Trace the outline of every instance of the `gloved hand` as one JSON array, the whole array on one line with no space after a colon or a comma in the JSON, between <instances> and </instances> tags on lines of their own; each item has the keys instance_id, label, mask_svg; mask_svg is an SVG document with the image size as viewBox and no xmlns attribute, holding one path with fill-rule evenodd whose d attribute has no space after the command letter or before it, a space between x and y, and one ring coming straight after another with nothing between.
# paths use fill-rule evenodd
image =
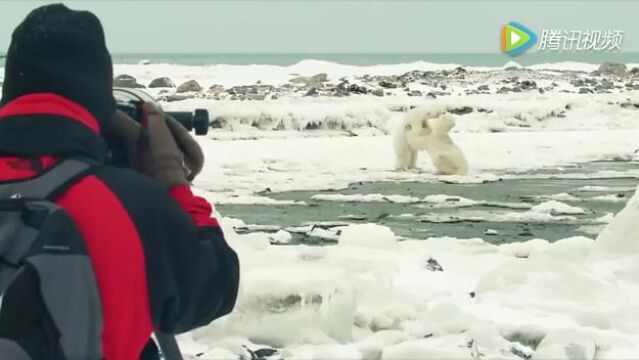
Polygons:
<instances>
[{"instance_id":1,"label":"gloved hand","mask_svg":"<svg viewBox=\"0 0 639 360\"><path fill-rule=\"evenodd\" d=\"M140 124L121 111L117 112L110 130L110 136L115 136L125 149L128 166L142 173L162 181L171 186L187 183L194 178L202 169L204 158L201 148L188 132L179 122L163 113L159 107L151 103L146 103L142 106L146 114L145 126Z\"/></svg>"},{"instance_id":2,"label":"gloved hand","mask_svg":"<svg viewBox=\"0 0 639 360\"><path fill-rule=\"evenodd\" d=\"M186 178L191 182L201 171L204 164L204 154L200 146L191 135L185 127L174 118L168 115L165 115L165 120L176 142L184 157L184 162L190 173Z\"/></svg>"}]
</instances>

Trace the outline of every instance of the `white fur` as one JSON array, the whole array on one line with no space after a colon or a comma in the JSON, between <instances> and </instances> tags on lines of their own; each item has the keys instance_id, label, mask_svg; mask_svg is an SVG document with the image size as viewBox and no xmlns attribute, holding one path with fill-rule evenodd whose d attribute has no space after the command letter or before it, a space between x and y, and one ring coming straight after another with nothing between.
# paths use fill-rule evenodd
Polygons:
<instances>
[{"instance_id":1,"label":"white fur","mask_svg":"<svg viewBox=\"0 0 639 360\"><path fill-rule=\"evenodd\" d=\"M460 148L453 142L448 133L455 125L454 117L446 111L444 106L426 106L416 108L406 113L399 129L394 134L394 146L396 154L396 170L407 170L416 168L417 152L425 149L429 154L438 174L447 175L462 175L468 172L468 164Z\"/></svg>"}]
</instances>

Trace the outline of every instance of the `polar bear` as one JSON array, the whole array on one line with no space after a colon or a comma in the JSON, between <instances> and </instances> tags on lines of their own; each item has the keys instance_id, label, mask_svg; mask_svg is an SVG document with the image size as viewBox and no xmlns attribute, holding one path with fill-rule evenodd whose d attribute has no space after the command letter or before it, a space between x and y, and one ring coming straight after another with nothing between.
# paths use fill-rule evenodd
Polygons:
<instances>
[{"instance_id":1,"label":"polar bear","mask_svg":"<svg viewBox=\"0 0 639 360\"><path fill-rule=\"evenodd\" d=\"M455 125L454 117L448 112L446 107L442 105L432 105L415 108L407 112L399 128L394 135L394 144L396 155L396 170L407 170L416 168L417 152L425 149L429 154L437 173L443 175L463 175L467 173L468 169L467 161L461 149L453 142L448 133Z\"/></svg>"}]
</instances>

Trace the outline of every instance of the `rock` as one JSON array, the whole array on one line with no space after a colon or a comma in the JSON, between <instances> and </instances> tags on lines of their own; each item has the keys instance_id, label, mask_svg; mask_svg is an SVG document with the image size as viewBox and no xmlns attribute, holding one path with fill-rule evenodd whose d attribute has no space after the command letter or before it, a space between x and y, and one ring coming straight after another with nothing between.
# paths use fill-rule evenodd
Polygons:
<instances>
[{"instance_id":1,"label":"rock","mask_svg":"<svg viewBox=\"0 0 639 360\"><path fill-rule=\"evenodd\" d=\"M432 271L440 271L438 272L444 271L442 266L438 263L436 259L430 258L427 261L426 265L426 269Z\"/></svg>"},{"instance_id":2,"label":"rock","mask_svg":"<svg viewBox=\"0 0 639 360\"><path fill-rule=\"evenodd\" d=\"M246 86L235 86L227 90L228 93L234 95L245 95L249 96L259 94L264 96L270 93L274 88L272 85L250 85Z\"/></svg>"},{"instance_id":3,"label":"rock","mask_svg":"<svg viewBox=\"0 0 639 360\"><path fill-rule=\"evenodd\" d=\"M505 94L511 91L513 89L506 87L502 87L495 93L500 94Z\"/></svg>"},{"instance_id":4,"label":"rock","mask_svg":"<svg viewBox=\"0 0 639 360\"><path fill-rule=\"evenodd\" d=\"M594 91L593 90L588 88L583 87L579 89L579 93L582 94L594 93Z\"/></svg>"},{"instance_id":5,"label":"rock","mask_svg":"<svg viewBox=\"0 0 639 360\"><path fill-rule=\"evenodd\" d=\"M346 82L341 82L337 87L338 91L339 90L345 91L349 93L362 94L367 94L368 90L364 87L359 86L355 84L350 84L350 85Z\"/></svg>"},{"instance_id":6,"label":"rock","mask_svg":"<svg viewBox=\"0 0 639 360\"><path fill-rule=\"evenodd\" d=\"M433 99L437 98L436 94L432 92L430 92L425 96Z\"/></svg>"},{"instance_id":7,"label":"rock","mask_svg":"<svg viewBox=\"0 0 639 360\"><path fill-rule=\"evenodd\" d=\"M374 90L370 93L376 96L382 97L384 96L384 92L383 89L378 89Z\"/></svg>"},{"instance_id":8,"label":"rock","mask_svg":"<svg viewBox=\"0 0 639 360\"><path fill-rule=\"evenodd\" d=\"M296 84L306 84L308 81L309 80L305 77L300 76L289 79L289 82Z\"/></svg>"},{"instance_id":9,"label":"rock","mask_svg":"<svg viewBox=\"0 0 639 360\"><path fill-rule=\"evenodd\" d=\"M538 87L535 81L529 80L524 80L518 83L520 88L524 90L530 90Z\"/></svg>"},{"instance_id":10,"label":"rock","mask_svg":"<svg viewBox=\"0 0 639 360\"><path fill-rule=\"evenodd\" d=\"M473 112L474 110L472 107L468 106L463 106L465 107L453 108L449 108L448 111L454 114L459 115L463 115L468 114Z\"/></svg>"},{"instance_id":11,"label":"rock","mask_svg":"<svg viewBox=\"0 0 639 360\"><path fill-rule=\"evenodd\" d=\"M422 95L421 91L417 90L411 90L413 91L409 91L407 95L410 96L418 96L418 97Z\"/></svg>"},{"instance_id":12,"label":"rock","mask_svg":"<svg viewBox=\"0 0 639 360\"><path fill-rule=\"evenodd\" d=\"M378 83L381 87L389 89L394 89L398 87L397 84L387 81L381 81Z\"/></svg>"},{"instance_id":13,"label":"rock","mask_svg":"<svg viewBox=\"0 0 639 360\"><path fill-rule=\"evenodd\" d=\"M252 100L261 101L265 99L266 95L264 94L249 94L247 97L247 99Z\"/></svg>"},{"instance_id":14,"label":"rock","mask_svg":"<svg viewBox=\"0 0 639 360\"><path fill-rule=\"evenodd\" d=\"M216 84L214 84L207 90L210 92L216 94L220 93L224 91L224 86Z\"/></svg>"},{"instance_id":15,"label":"rock","mask_svg":"<svg viewBox=\"0 0 639 360\"><path fill-rule=\"evenodd\" d=\"M289 82L296 84L311 85L314 87L321 87L323 83L328 81L328 75L325 73L320 73L310 77L298 76L289 80Z\"/></svg>"},{"instance_id":16,"label":"rock","mask_svg":"<svg viewBox=\"0 0 639 360\"><path fill-rule=\"evenodd\" d=\"M570 81L570 84L576 87L581 87L585 86L585 81L582 79L577 79Z\"/></svg>"},{"instance_id":17,"label":"rock","mask_svg":"<svg viewBox=\"0 0 639 360\"><path fill-rule=\"evenodd\" d=\"M460 66L460 67L455 68L453 71L454 74L460 74L467 73L467 70L464 68Z\"/></svg>"},{"instance_id":18,"label":"rock","mask_svg":"<svg viewBox=\"0 0 639 360\"><path fill-rule=\"evenodd\" d=\"M177 89L177 93L192 92L197 92L202 91L202 88L200 84L195 80L189 80L180 85Z\"/></svg>"},{"instance_id":19,"label":"rock","mask_svg":"<svg viewBox=\"0 0 639 360\"><path fill-rule=\"evenodd\" d=\"M632 68L629 72L629 74L635 76L639 76L639 67L636 67Z\"/></svg>"},{"instance_id":20,"label":"rock","mask_svg":"<svg viewBox=\"0 0 639 360\"><path fill-rule=\"evenodd\" d=\"M326 73L320 73L315 75L310 78L310 82L317 83L325 82L328 81L328 77Z\"/></svg>"},{"instance_id":21,"label":"rock","mask_svg":"<svg viewBox=\"0 0 639 360\"><path fill-rule=\"evenodd\" d=\"M269 348L263 348L253 351L248 351L253 355L254 355L256 359L265 359L274 355L278 352L278 350Z\"/></svg>"},{"instance_id":22,"label":"rock","mask_svg":"<svg viewBox=\"0 0 639 360\"><path fill-rule=\"evenodd\" d=\"M600 84L601 88L606 89L610 89L614 88L614 83L611 81L607 79L603 79Z\"/></svg>"},{"instance_id":23,"label":"rock","mask_svg":"<svg viewBox=\"0 0 639 360\"><path fill-rule=\"evenodd\" d=\"M480 85L477 89L481 91L489 91L489 86L484 84L485 85Z\"/></svg>"},{"instance_id":24,"label":"rock","mask_svg":"<svg viewBox=\"0 0 639 360\"><path fill-rule=\"evenodd\" d=\"M113 84L114 87L131 88L145 88L145 86L138 83L137 82L137 81L134 77L129 75L124 74L118 76L114 79Z\"/></svg>"},{"instance_id":25,"label":"rock","mask_svg":"<svg viewBox=\"0 0 639 360\"><path fill-rule=\"evenodd\" d=\"M174 95L170 95L165 98L165 101L169 102L180 101L192 98L194 97L193 95L177 94L172 94Z\"/></svg>"},{"instance_id":26,"label":"rock","mask_svg":"<svg viewBox=\"0 0 639 360\"><path fill-rule=\"evenodd\" d=\"M623 108L632 109L639 109L639 103L635 103L628 101L624 102L619 105Z\"/></svg>"},{"instance_id":27,"label":"rock","mask_svg":"<svg viewBox=\"0 0 639 360\"><path fill-rule=\"evenodd\" d=\"M148 86L150 88L173 88L176 86L175 85L171 79L167 77L161 77L153 80L151 82Z\"/></svg>"},{"instance_id":28,"label":"rock","mask_svg":"<svg viewBox=\"0 0 639 360\"><path fill-rule=\"evenodd\" d=\"M626 76L627 68L625 64L619 63L606 62L606 63L601 64L598 70L597 71L598 74L603 75Z\"/></svg>"},{"instance_id":29,"label":"rock","mask_svg":"<svg viewBox=\"0 0 639 360\"><path fill-rule=\"evenodd\" d=\"M312 88L308 90L304 96L317 96L318 94L318 92L316 88Z\"/></svg>"}]
</instances>

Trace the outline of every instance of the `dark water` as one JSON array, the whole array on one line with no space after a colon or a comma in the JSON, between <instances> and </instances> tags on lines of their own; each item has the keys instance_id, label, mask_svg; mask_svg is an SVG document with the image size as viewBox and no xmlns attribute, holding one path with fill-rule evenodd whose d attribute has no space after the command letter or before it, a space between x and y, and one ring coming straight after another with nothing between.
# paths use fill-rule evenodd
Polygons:
<instances>
[{"instance_id":1,"label":"dark water","mask_svg":"<svg viewBox=\"0 0 639 360\"><path fill-rule=\"evenodd\" d=\"M269 225L282 228L316 222L349 222L353 223L372 222L387 226L401 237L423 239L435 236L449 236L461 238L480 237L492 243L514 242L540 238L552 241L576 235L596 236L586 228L597 228L603 226L599 218L609 213L615 213L622 209L626 202L612 202L592 200L596 196L613 194L627 201L639 182L637 178L568 179L562 174L557 174L557 178L508 180L479 184L464 184L389 182L357 183L338 191L299 191L271 194L272 199L303 201L308 205L275 206L271 205L219 205L218 209L225 215L242 219L247 224ZM507 213L524 213L527 209L516 209L509 206L535 205L545 201L538 196L569 192L580 201L560 201L585 209L587 213L583 215L572 215L577 219L551 222L519 221L495 221L494 219ZM405 204L382 202L350 203L312 200L314 194L398 194L421 198L435 194L459 196L487 203L465 208L438 208L427 203ZM593 163L570 171L577 173L584 170L619 169L631 167L638 168L638 163ZM294 234L294 241L298 243L323 243L322 239L302 234ZM579 190L583 186L607 186L607 191L591 192ZM497 235L485 235L488 229L498 231ZM412 217L398 217L403 214L412 214ZM477 217L486 219L478 222Z\"/></svg>"}]
</instances>

